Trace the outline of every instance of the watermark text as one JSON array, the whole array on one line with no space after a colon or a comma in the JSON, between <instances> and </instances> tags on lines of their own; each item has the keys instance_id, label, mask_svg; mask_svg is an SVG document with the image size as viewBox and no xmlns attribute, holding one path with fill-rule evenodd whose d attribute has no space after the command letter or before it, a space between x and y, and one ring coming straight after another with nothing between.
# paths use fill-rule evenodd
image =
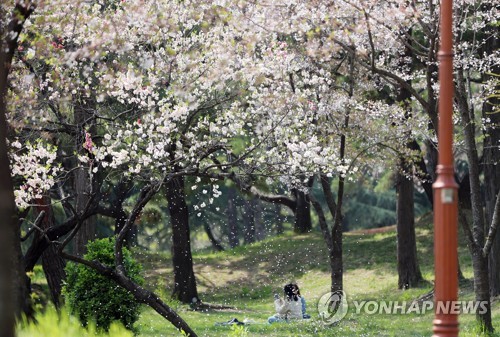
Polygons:
<instances>
[{"instance_id":1,"label":"watermark text","mask_svg":"<svg viewBox=\"0 0 500 337\"><path fill-rule=\"evenodd\" d=\"M435 302L431 300L415 301L378 301L374 300L364 301L359 301L355 300L348 303L345 292L341 291L325 293L320 299L318 303L318 312L320 317L325 324L333 324L338 322L346 316L351 302L354 307L352 313L359 315L373 315L377 314L394 315L406 315L412 314L423 315L430 312L434 312L437 314L485 314L488 310L489 301L439 301Z\"/></svg>"}]
</instances>

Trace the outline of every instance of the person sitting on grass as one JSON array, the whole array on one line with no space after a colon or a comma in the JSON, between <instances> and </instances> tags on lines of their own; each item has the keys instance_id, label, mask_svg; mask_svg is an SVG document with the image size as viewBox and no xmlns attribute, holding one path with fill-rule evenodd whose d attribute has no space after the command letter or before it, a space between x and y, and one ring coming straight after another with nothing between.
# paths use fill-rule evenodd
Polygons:
<instances>
[{"instance_id":1,"label":"person sitting on grass","mask_svg":"<svg viewBox=\"0 0 500 337\"><path fill-rule=\"evenodd\" d=\"M299 297L301 302L302 318L306 319L310 319L311 317L310 315L306 313L306 301L304 297L300 294L300 290L297 284L296 283L292 283L293 288L294 287L292 291L295 294Z\"/></svg>"},{"instance_id":2,"label":"person sitting on grass","mask_svg":"<svg viewBox=\"0 0 500 337\"><path fill-rule=\"evenodd\" d=\"M301 319L303 318L302 309L302 304L299 297L294 290L295 288L293 284L287 284L284 288L284 298L280 298L279 294L275 294L275 299L274 303L276 311L276 314L268 318L268 322L271 323L280 322Z\"/></svg>"}]
</instances>

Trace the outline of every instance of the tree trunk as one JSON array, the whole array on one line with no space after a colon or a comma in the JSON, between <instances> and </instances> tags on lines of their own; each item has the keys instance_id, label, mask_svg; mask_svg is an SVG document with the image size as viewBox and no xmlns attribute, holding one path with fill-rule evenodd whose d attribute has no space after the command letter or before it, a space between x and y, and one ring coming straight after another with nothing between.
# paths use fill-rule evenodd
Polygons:
<instances>
[{"instance_id":1,"label":"tree trunk","mask_svg":"<svg viewBox=\"0 0 500 337\"><path fill-rule=\"evenodd\" d=\"M483 104L482 116L485 120L490 118L490 123L487 123L484 133L483 156L484 171L485 209L485 217L488 224L492 222L497 193L500 189L500 149L498 145L500 142L500 112L493 113L493 110L500 107L500 99L497 97L492 97ZM490 283L491 296L496 296L500 295L500 238L498 234L494 241L489 255ZM500 49L500 26L487 28L495 32L487 40L485 47L486 53L490 54L494 51ZM497 65L491 73L500 74L500 66ZM484 75L483 84L492 76L486 75ZM500 82L496 87L500 93Z\"/></svg>"},{"instance_id":2,"label":"tree trunk","mask_svg":"<svg viewBox=\"0 0 500 337\"><path fill-rule=\"evenodd\" d=\"M65 262L59 255L56 247L52 243L44 252L42 255L42 265L46 278L51 295L52 300L57 309L59 308L61 303L62 288L63 282L66 276L64 268L65 268Z\"/></svg>"},{"instance_id":3,"label":"tree trunk","mask_svg":"<svg viewBox=\"0 0 500 337\"><path fill-rule=\"evenodd\" d=\"M477 314L478 322L483 330L489 332L493 332L493 327L491 321L489 278L488 260L482 256L482 250L485 240L485 226L483 208L484 205L481 193L479 161L475 140L475 125L474 121L471 117L471 112L468 106L465 82L462 69L457 69L457 76L456 97L458 108L460 112L464 129L464 137L469 165L469 174L471 195L472 217L473 228L472 229L474 243L471 248L474 273L474 288L477 301L487 301L487 313Z\"/></svg>"},{"instance_id":4,"label":"tree trunk","mask_svg":"<svg viewBox=\"0 0 500 337\"><path fill-rule=\"evenodd\" d=\"M311 203L315 210L318 217L319 224L328 250L329 263L331 272L331 292L334 293L343 290L343 251L342 247L343 243L342 225L334 218L334 224L330 233L330 229L327 224L324 212L320 203L311 194L310 199ZM333 197L330 186L329 179L325 176L321 176L320 178L330 213L336 214L335 213L338 209Z\"/></svg>"},{"instance_id":5,"label":"tree trunk","mask_svg":"<svg viewBox=\"0 0 500 337\"><path fill-rule=\"evenodd\" d=\"M312 231L312 224L310 210L310 202L308 197L306 193L297 189L293 191L295 195L296 200L295 219L294 228L294 232L299 233L306 233Z\"/></svg>"},{"instance_id":6,"label":"tree trunk","mask_svg":"<svg viewBox=\"0 0 500 337\"><path fill-rule=\"evenodd\" d=\"M14 229L17 225L14 216L14 197L12 188L9 189L6 183L11 178L10 173L0 175L0 218L5 220L0 221L0 325L2 328L0 331L0 337L14 337L15 313L19 311L15 304L15 295L14 284L16 283L14 268L19 268L19 265L15 258L14 249L14 243L20 239L14 235ZM2 172L10 172L8 161L4 160L6 152L5 139L0 130L0 147L0 168Z\"/></svg>"},{"instance_id":7,"label":"tree trunk","mask_svg":"<svg viewBox=\"0 0 500 337\"><path fill-rule=\"evenodd\" d=\"M262 202L259 200L255 198L254 201L254 216L255 222L256 240L259 241L264 240L267 235L265 224L263 221L263 211Z\"/></svg>"},{"instance_id":8,"label":"tree trunk","mask_svg":"<svg viewBox=\"0 0 500 337\"><path fill-rule=\"evenodd\" d=\"M66 277L65 270L65 260L58 254L58 249L50 242L48 248L43 251L42 256L42 265L47 281L51 295L52 300L56 307L59 308L62 290L62 285L63 281ZM40 223L40 228L44 230L53 227L55 223L53 211L50 198L44 197L37 202L36 213L38 214L43 211L45 212L44 216ZM41 233L37 232L37 236L43 235Z\"/></svg>"},{"instance_id":9,"label":"tree trunk","mask_svg":"<svg viewBox=\"0 0 500 337\"><path fill-rule=\"evenodd\" d=\"M283 218L281 214L281 204L277 203L275 205L275 211L276 217L275 215L276 227L276 234L279 235L283 234L284 233Z\"/></svg>"},{"instance_id":10,"label":"tree trunk","mask_svg":"<svg viewBox=\"0 0 500 337\"><path fill-rule=\"evenodd\" d=\"M496 166L486 164L484 169L485 179L488 183L485 184L485 191L486 205L485 209L486 223L492 223L493 211L496 199L494 193L498 193L500 186L500 182L498 170L498 165ZM490 252L488 256L490 284L490 296L495 297L500 295L500 235L496 235L493 242ZM495 175L493 168L497 168L496 176L494 179L491 175ZM500 158L497 157L496 161L498 162ZM499 152L497 147L497 152ZM497 145L499 140L498 138Z\"/></svg>"},{"instance_id":11,"label":"tree trunk","mask_svg":"<svg viewBox=\"0 0 500 337\"><path fill-rule=\"evenodd\" d=\"M14 246L19 245L20 239L15 229L19 227L16 222L15 211L15 201L11 173L7 151L7 145L6 140L7 136L6 105L5 99L6 95L6 81L7 75L5 67L1 66L0 69L0 173L0 212L0 252L0 337L14 337L15 313L19 313L20 309L16 302L16 290L13 288L21 283L17 277L15 270L20 268L21 262L16 255ZM0 65L5 64L5 54L0 51Z\"/></svg>"},{"instance_id":12,"label":"tree trunk","mask_svg":"<svg viewBox=\"0 0 500 337\"><path fill-rule=\"evenodd\" d=\"M457 266L458 270L457 271L457 275L459 283L460 285L460 281L462 281L466 280L462 272L459 259L457 258L458 262L457 260Z\"/></svg>"},{"instance_id":13,"label":"tree trunk","mask_svg":"<svg viewBox=\"0 0 500 337\"><path fill-rule=\"evenodd\" d=\"M89 241L96 239L96 217L92 216L85 220L74 238L74 253L78 256L83 256L86 252L86 246ZM87 169L81 168L77 168L74 173L75 181L75 197L76 211L81 212L84 210L85 206L89 199L88 191L89 193L90 180Z\"/></svg>"},{"instance_id":14,"label":"tree trunk","mask_svg":"<svg viewBox=\"0 0 500 337\"><path fill-rule=\"evenodd\" d=\"M329 210L333 217L334 221L331 231L327 224L325 215L321 205L311 193L310 199L311 203L315 210L318 217L319 224L327 247L329 260L331 281L331 292L334 293L343 290L343 237L341 220L337 220L335 215L339 210L337 204L334 200L330 185L329 179L325 176L321 174L320 179Z\"/></svg>"},{"instance_id":15,"label":"tree trunk","mask_svg":"<svg viewBox=\"0 0 500 337\"><path fill-rule=\"evenodd\" d=\"M329 258L331 273L331 292L334 293L339 291L343 291L343 249L342 245L343 237L342 225L343 221L342 211L345 183L345 177L339 174L339 181L337 191L337 201L336 203L331 188L330 180L325 174L320 174L320 181L328 208L333 219L333 224L330 235L322 228L325 240L331 239L331 243L326 242L329 249ZM353 98L354 90L354 76L355 66L353 56L349 57L350 68L349 89L349 96ZM346 135L341 133L339 148L339 159L342 163L345 159L346 141ZM343 128L347 130L349 126L350 114L349 107L344 114ZM309 181L312 183L312 179Z\"/></svg>"},{"instance_id":16,"label":"tree trunk","mask_svg":"<svg viewBox=\"0 0 500 337\"><path fill-rule=\"evenodd\" d=\"M0 173L0 286L0 337L10 337L14 335L15 316L20 318L22 313L31 318L33 313L30 298L30 280L24 272L24 262L21 249L20 232L20 227L17 222L15 201L13 192L14 190L8 156L7 143L7 123L6 118L7 104L6 100L7 94L7 81L14 54L18 48L18 39L28 17L32 14L36 7L35 3L16 2L15 8L2 6L1 13L4 18L9 18L7 11L12 8L10 22L4 22L0 28Z\"/></svg>"},{"instance_id":17,"label":"tree trunk","mask_svg":"<svg viewBox=\"0 0 500 337\"><path fill-rule=\"evenodd\" d=\"M419 155L418 159L415 164L415 165L418 170L416 175L420 180L423 188L432 208L433 206L433 191L432 184L433 180L428 170L430 168L426 165L425 160L423 155ZM408 144L410 149L421 153L421 148L417 141L413 139Z\"/></svg>"},{"instance_id":18,"label":"tree trunk","mask_svg":"<svg viewBox=\"0 0 500 337\"><path fill-rule=\"evenodd\" d=\"M255 225L254 202L254 198L244 201L244 212L243 216L244 224L244 243L246 244L255 243Z\"/></svg>"},{"instance_id":19,"label":"tree trunk","mask_svg":"<svg viewBox=\"0 0 500 337\"><path fill-rule=\"evenodd\" d=\"M422 279L421 273L418 267L415 228L414 195L413 168L413 164L403 155L399 159L396 175L397 203L397 249L398 289L407 289L416 287ZM405 119L411 118L412 112L410 104L411 94L404 86L400 86L398 91L396 100L405 110ZM412 40L408 39L404 55L407 58L413 58L413 53L411 47ZM417 142L408 140L405 144L405 148L411 150L415 148L419 148ZM432 187L429 180L424 180L424 185L428 194L432 195ZM410 139L411 135L409 132L405 135ZM411 29L406 32L411 36ZM405 61L401 60L403 66ZM433 198L429 198L431 202Z\"/></svg>"},{"instance_id":20,"label":"tree trunk","mask_svg":"<svg viewBox=\"0 0 500 337\"><path fill-rule=\"evenodd\" d=\"M339 224L333 227L332 234L332 249L330 253L331 281L331 292L343 291L343 239L342 226L343 225Z\"/></svg>"},{"instance_id":21,"label":"tree trunk","mask_svg":"<svg viewBox=\"0 0 500 337\"><path fill-rule=\"evenodd\" d=\"M94 109L90 99L81 97L82 98L75 98L74 117L75 123L78 127L78 130L75 145L76 153L81 153L88 150L83 148L86 141L86 132L92 132L85 129L91 127L85 123L91 118ZM74 173L75 207L76 212L82 212L90 199L91 185L92 183L90 175L91 168L81 166L78 161ZM92 216L85 220L74 238L74 253L78 256L83 256L86 252L86 246L87 242L96 238L96 217ZM82 155L90 155L87 152Z\"/></svg>"},{"instance_id":22,"label":"tree trunk","mask_svg":"<svg viewBox=\"0 0 500 337\"><path fill-rule=\"evenodd\" d=\"M239 235L237 219L236 196L236 192L234 188L229 188L228 191L227 212L226 210L228 225L228 239L230 247L234 248L239 245Z\"/></svg>"},{"instance_id":23,"label":"tree trunk","mask_svg":"<svg viewBox=\"0 0 500 337\"><path fill-rule=\"evenodd\" d=\"M431 140L427 140L424 142L425 146L425 159L427 167L427 171L431 177L431 181L435 181L436 179L436 173L438 152L437 151L437 143L436 143Z\"/></svg>"},{"instance_id":24,"label":"tree trunk","mask_svg":"<svg viewBox=\"0 0 500 337\"><path fill-rule=\"evenodd\" d=\"M408 178L404 172L408 172L409 166L405 159L401 158L398 172L397 173L397 251L398 273L398 289L406 289L416 287L422 279L417 260L416 237L415 232L414 209L414 187L413 180Z\"/></svg>"},{"instance_id":25,"label":"tree trunk","mask_svg":"<svg viewBox=\"0 0 500 337\"><path fill-rule=\"evenodd\" d=\"M206 233L213 248L217 251L224 251L224 248L218 239L216 239L210 226L208 222L207 221L203 221L203 223L204 229Z\"/></svg>"},{"instance_id":26,"label":"tree trunk","mask_svg":"<svg viewBox=\"0 0 500 337\"><path fill-rule=\"evenodd\" d=\"M14 292L16 307L16 315L19 319L23 314L29 318L32 318L34 314L34 310L31 299L31 281L25 271L25 265L21 247L21 243L20 239L21 235L19 226L15 223L14 230L14 257L11 261L13 264L14 277L11 279L14 283Z\"/></svg>"},{"instance_id":27,"label":"tree trunk","mask_svg":"<svg viewBox=\"0 0 500 337\"><path fill-rule=\"evenodd\" d=\"M483 313L477 312L476 317L480 325L481 332L493 332L493 329L491 317L491 308L490 299L488 259L482 256L482 249L471 249L473 270L474 278L474 285L475 301L486 303L487 310Z\"/></svg>"},{"instance_id":28,"label":"tree trunk","mask_svg":"<svg viewBox=\"0 0 500 337\"><path fill-rule=\"evenodd\" d=\"M184 177L176 177L167 182L166 187L166 194L172 230L172 254L174 273L174 284L173 297L184 303L194 304L199 302L195 277L193 268L193 264L190 243L189 213L185 198L184 185Z\"/></svg>"}]
</instances>

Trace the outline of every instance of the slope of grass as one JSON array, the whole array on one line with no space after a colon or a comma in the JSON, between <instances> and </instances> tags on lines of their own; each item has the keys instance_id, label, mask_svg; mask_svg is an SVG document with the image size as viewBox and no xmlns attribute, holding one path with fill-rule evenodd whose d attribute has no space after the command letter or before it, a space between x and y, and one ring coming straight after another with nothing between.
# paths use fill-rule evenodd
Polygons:
<instances>
[{"instance_id":1,"label":"slope of grass","mask_svg":"<svg viewBox=\"0 0 500 337\"><path fill-rule=\"evenodd\" d=\"M321 234L294 235L289 234L231 250L217 253L199 252L194 254L195 271L200 295L204 302L222 304L232 308L223 310L192 311L186 306L173 302L169 302L200 336L214 337L221 336L431 336L433 313L404 315L356 313L353 301L412 301L432 290L433 272L433 247L432 228L427 217L417 225L418 250L420 266L426 280L419 288L402 291L397 289L396 248L396 234L394 228L376 233L368 231L344 234L344 287L350 306L346 317L336 326L324 325L318 317L317 304L320 297L329 291L330 279L326 249ZM287 324L267 324L267 318L273 314L272 293L281 293L282 286L291 281L297 281L308 303L308 312L314 317L310 320ZM171 263L168 255L153 255L144 253L139 256L146 265L149 283L168 301L172 279ZM150 309L144 309L139 324L140 337L181 336L171 325ZM475 315L460 315L461 336L476 336ZM466 246L461 240L459 250L461 269L467 278L472 278L472 270ZM216 326L217 322L227 321L234 317L249 320L250 324L238 330L225 326ZM474 298L470 280L461 285L460 300L470 300ZM493 321L500 319L500 307L493 303Z\"/></svg>"}]
</instances>

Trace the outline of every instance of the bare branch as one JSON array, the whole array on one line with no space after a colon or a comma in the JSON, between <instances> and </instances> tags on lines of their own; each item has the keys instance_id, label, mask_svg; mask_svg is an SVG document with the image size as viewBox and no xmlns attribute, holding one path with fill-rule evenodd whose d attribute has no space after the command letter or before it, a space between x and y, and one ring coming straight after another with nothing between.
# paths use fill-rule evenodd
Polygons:
<instances>
[{"instance_id":1,"label":"bare branch","mask_svg":"<svg viewBox=\"0 0 500 337\"><path fill-rule=\"evenodd\" d=\"M82 212L80 213L76 212L73 208L71 204L68 203L67 207L70 207L74 215L74 219L76 220L76 224L68 235L64 240L59 246L59 252L61 252L67 244L71 241L78 231L84 222L84 218L86 218L90 212L90 211L93 206L97 194L96 192L92 192Z\"/></svg>"},{"instance_id":2,"label":"bare branch","mask_svg":"<svg viewBox=\"0 0 500 337\"><path fill-rule=\"evenodd\" d=\"M28 231L25 236L21 237L21 242L23 242L27 240L35 230L35 229L40 231L49 242L51 240L47 238L46 235L45 231L40 228L39 225L43 219L43 218L45 215L45 211L42 210L38 215L31 227Z\"/></svg>"},{"instance_id":3,"label":"bare branch","mask_svg":"<svg viewBox=\"0 0 500 337\"><path fill-rule=\"evenodd\" d=\"M368 15L365 9L363 11L365 18L368 34L370 47L372 52L371 51L370 63L373 70L375 67L375 61L376 55L375 48L372 35L371 28Z\"/></svg>"},{"instance_id":4,"label":"bare branch","mask_svg":"<svg viewBox=\"0 0 500 337\"><path fill-rule=\"evenodd\" d=\"M140 213L146 205L157 192L164 182L162 181L155 183L145 186L141 191L139 198L129 216L125 224L119 233L116 239L115 248L115 262L118 273L122 273L125 275L124 271L123 262L123 253L122 249L125 242L126 236L128 232L139 215Z\"/></svg>"}]
</instances>

